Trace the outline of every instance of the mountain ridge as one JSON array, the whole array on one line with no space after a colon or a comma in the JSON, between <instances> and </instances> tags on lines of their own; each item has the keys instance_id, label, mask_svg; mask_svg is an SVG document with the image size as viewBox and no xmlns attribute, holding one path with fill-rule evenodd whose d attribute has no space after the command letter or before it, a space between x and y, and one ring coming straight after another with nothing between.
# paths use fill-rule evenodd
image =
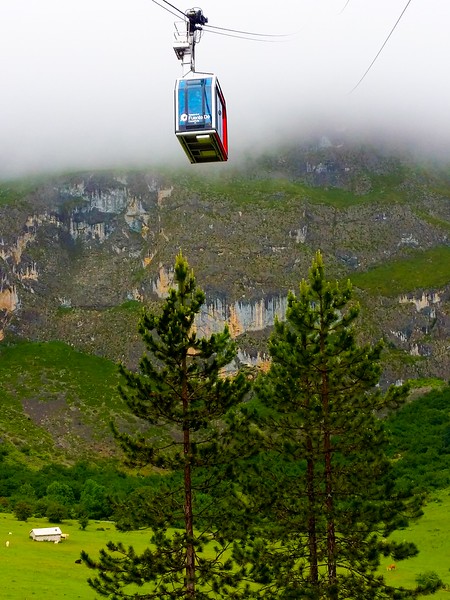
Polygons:
<instances>
[{"instance_id":1,"label":"mountain ridge","mask_svg":"<svg viewBox=\"0 0 450 600\"><path fill-rule=\"evenodd\" d=\"M357 294L363 304L364 332L368 339L383 337L391 350L405 354L397 368L385 368L387 382L417 375L449 377L450 363L444 352L450 329L449 318L450 275L445 275L450 225L450 179L447 168L421 165L410 158L371 146L355 147L323 137L316 144L281 149L276 155L256 157L235 171L112 171L66 174L0 186L0 306L4 335L33 340L61 339L79 349L135 365L142 348L134 328L141 304L158 305L170 285L173 259L181 247L207 294L205 331L228 323L237 337L244 337L247 354L255 356L251 338L271 327L275 316L282 316L285 296L306 274L315 251L322 249L329 278L354 278ZM392 278L392 292L364 280L363 273L382 278L383 266L397 265L410 276ZM262 353L265 347L259 338L255 344ZM108 330L108 321L113 323L117 333Z\"/></svg>"}]
</instances>

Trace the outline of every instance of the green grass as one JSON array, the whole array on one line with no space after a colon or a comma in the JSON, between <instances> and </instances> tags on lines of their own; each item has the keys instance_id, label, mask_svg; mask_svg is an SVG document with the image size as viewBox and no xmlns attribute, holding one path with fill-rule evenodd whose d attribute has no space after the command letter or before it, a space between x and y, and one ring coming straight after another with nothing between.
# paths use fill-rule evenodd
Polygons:
<instances>
[{"instance_id":1,"label":"green grass","mask_svg":"<svg viewBox=\"0 0 450 600\"><path fill-rule=\"evenodd\" d=\"M46 600L50 597L58 600L64 598L75 600L81 598L85 600L93 600L99 596L87 585L87 578L95 574L84 565L75 563L83 549L96 559L99 551L110 540L121 541L127 546L132 544L139 553L148 545L150 534L144 531L125 533L118 532L112 523L98 522L91 522L85 531L81 530L76 521L67 521L61 525L62 532L69 534L69 538L58 544L47 542L33 542L29 537L29 531L35 527L48 527L49 523L44 519L31 519L26 523L17 521L10 514L0 514L0 576L1 596L3 600ZM10 541L10 547L5 547L6 540Z\"/></svg>"},{"instance_id":2,"label":"green grass","mask_svg":"<svg viewBox=\"0 0 450 600\"><path fill-rule=\"evenodd\" d=\"M101 549L105 548L108 541L120 542L126 547L132 546L139 555L150 545L151 530L143 530L128 532L117 531L113 523L104 521L91 521L86 529L82 532L77 521L69 520L60 525L62 532L70 536L59 544L48 542L34 542L29 537L29 533L32 528L52 526L44 519L29 519L26 523L18 521L10 514L0 512L0 584L5 591L1 595L2 600L47 600L49 595L58 600L62 598L90 600L98 599L98 595L88 586L87 579L96 576L97 572L89 569L83 564L75 563L83 550L93 559L97 559ZM206 549L204 555L213 557L214 551ZM8 548L5 544L7 539L10 543ZM127 593L133 591L131 585Z\"/></svg>"},{"instance_id":3,"label":"green grass","mask_svg":"<svg viewBox=\"0 0 450 600\"><path fill-rule=\"evenodd\" d=\"M416 557L396 563L396 571L385 572L386 582L392 585L410 588L414 587L417 575L430 571L435 571L446 585L450 586L450 490L446 489L434 495L424 508L424 516L405 529L397 531L392 537L399 541L415 542L419 549L419 553ZM431 596L435 600L450 600L450 591L442 590ZM385 568L393 561L386 559L381 567Z\"/></svg>"},{"instance_id":4,"label":"green grass","mask_svg":"<svg viewBox=\"0 0 450 600\"><path fill-rule=\"evenodd\" d=\"M60 544L34 542L29 539L29 532L33 527L49 527L47 520L31 519L26 523L17 521L11 514L0 513L0 583L3 600L46 600L50 596L59 600L63 598L93 600L98 598L85 581L96 573L75 562L83 549L93 558L97 558L100 549L105 547L108 541L122 542L126 547L132 545L139 554L149 545L150 531L118 532L110 522L91 522L85 531L80 530L77 521L67 521L61 525L62 532L69 534L69 538ZM385 558L380 566L388 584L413 588L418 574L434 570L446 584L450 584L450 490L447 489L434 496L425 507L424 516L406 529L396 532L395 539L415 542L421 551L417 557L398 562L396 570L387 572L385 567L393 561ZM436 600L449 600L450 592L442 590L432 597ZM11 542L9 547L4 546L7 539Z\"/></svg>"},{"instance_id":5,"label":"green grass","mask_svg":"<svg viewBox=\"0 0 450 600\"><path fill-rule=\"evenodd\" d=\"M450 282L450 246L440 246L423 252L416 252L405 258L386 263L362 273L358 273L351 276L351 280L354 285L375 294L380 294L387 297L422 289L437 289L446 285Z\"/></svg>"},{"instance_id":6,"label":"green grass","mask_svg":"<svg viewBox=\"0 0 450 600\"><path fill-rule=\"evenodd\" d=\"M447 383L442 379L434 377L419 377L421 378L412 379L408 380L409 386L410 384L411 389L415 389L426 388L436 390L441 390L446 387Z\"/></svg>"},{"instance_id":7,"label":"green grass","mask_svg":"<svg viewBox=\"0 0 450 600\"><path fill-rule=\"evenodd\" d=\"M114 460L123 455L111 432L110 423L114 422L121 431L137 431L147 437L169 436L167 432L140 420L131 413L118 391L120 376L116 364L108 359L78 351L63 342L22 342L10 345L0 345L0 435L8 450L8 460L25 464L31 468L39 468L50 462L65 464L72 464L80 460L110 459ZM116 309L133 315L142 309L139 303L130 302Z\"/></svg>"},{"instance_id":8,"label":"green grass","mask_svg":"<svg viewBox=\"0 0 450 600\"><path fill-rule=\"evenodd\" d=\"M15 205L16 207L21 204L25 205L27 197L30 194L37 188L39 184L46 182L48 178L44 175L40 176L24 177L19 179L7 181L0 181L0 206L5 205Z\"/></svg>"},{"instance_id":9,"label":"green grass","mask_svg":"<svg viewBox=\"0 0 450 600\"><path fill-rule=\"evenodd\" d=\"M0 186L0 206L7 205L16 204L23 200L23 198L26 194L25 191L21 185L16 183L9 184L2 183Z\"/></svg>"},{"instance_id":10,"label":"green grass","mask_svg":"<svg viewBox=\"0 0 450 600\"><path fill-rule=\"evenodd\" d=\"M450 232L450 222L435 216L429 214L421 210L415 209L414 211L417 216L431 225L445 230L445 231Z\"/></svg>"},{"instance_id":11,"label":"green grass","mask_svg":"<svg viewBox=\"0 0 450 600\"><path fill-rule=\"evenodd\" d=\"M109 360L79 352L61 342L32 343L24 342L13 345L2 345L0 352L0 398L2 406L0 417L0 433L3 440L11 444L11 451L16 459L22 458L23 462L39 467L43 462L63 460L73 453L73 458L81 458L84 443L87 448L97 443L100 449L105 434L110 436L109 421L114 413L125 411L125 407L117 392L118 376L117 367ZM31 410L46 413L46 419L52 419L52 423L41 427L36 419L30 418L23 403ZM73 431L73 426L76 421L81 429ZM83 439L84 434L92 434L92 439Z\"/></svg>"},{"instance_id":12,"label":"green grass","mask_svg":"<svg viewBox=\"0 0 450 600\"><path fill-rule=\"evenodd\" d=\"M136 300L130 300L108 310L112 313L130 313L137 316L135 317L140 317L141 314L144 307L143 303Z\"/></svg>"},{"instance_id":13,"label":"green grass","mask_svg":"<svg viewBox=\"0 0 450 600\"><path fill-rule=\"evenodd\" d=\"M225 198L242 207L251 204L263 203L266 208L293 200L303 199L315 204L321 204L343 209L352 206L372 203L403 204L410 201L410 192L403 184L408 181L420 185L426 182L433 192L441 196L448 196L450 191L446 169L436 169L396 165L390 173L376 174L368 170L359 172L355 177L353 182L348 182L348 187L357 189L362 180L367 180L367 191L363 193L331 186L312 186L297 178L289 175L289 167L284 176L270 177L272 162L270 158L267 165L261 164L256 169L235 171L226 175L218 174L209 174L207 178L189 173L178 173L178 179L183 189L206 197L216 199ZM448 229L450 225L441 219L422 213L417 213L431 224ZM274 169L283 173L283 167Z\"/></svg>"},{"instance_id":14,"label":"green grass","mask_svg":"<svg viewBox=\"0 0 450 600\"><path fill-rule=\"evenodd\" d=\"M115 394L117 382L117 369L113 362L106 359L77 351L63 342L51 341L53 342L25 342L9 346L3 346L0 351L0 379L3 383L10 382L2 390L10 398L21 396L20 391L25 389L34 390L38 398L44 401L54 395L63 394L68 398L82 398L87 405L96 406L102 399L109 398Z\"/></svg>"},{"instance_id":15,"label":"green grass","mask_svg":"<svg viewBox=\"0 0 450 600\"><path fill-rule=\"evenodd\" d=\"M234 178L233 180L217 179L206 181L199 179L194 179L189 182L189 188L209 198L214 197L223 197L243 207L249 204L255 204L264 203L264 207L276 207L288 201L302 199L315 204L322 204L341 209L356 205L379 201L392 203L397 202L405 201L405 192L396 190L392 182L384 181L385 185L377 181L376 187L368 193L363 195L358 195L349 190L333 187L313 187L301 182L282 178L268 179L248 179Z\"/></svg>"}]
</instances>

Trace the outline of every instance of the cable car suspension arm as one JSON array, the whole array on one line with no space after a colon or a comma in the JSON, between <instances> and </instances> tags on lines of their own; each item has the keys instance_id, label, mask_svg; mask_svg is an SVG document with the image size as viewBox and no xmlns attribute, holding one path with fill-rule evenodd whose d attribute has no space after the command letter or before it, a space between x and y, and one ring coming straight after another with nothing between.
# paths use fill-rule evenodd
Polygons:
<instances>
[{"instance_id":1,"label":"cable car suspension arm","mask_svg":"<svg viewBox=\"0 0 450 600\"><path fill-rule=\"evenodd\" d=\"M177 57L182 63L183 77L190 72L195 73L195 44L199 42L201 37L202 27L209 21L203 14L202 10L198 8L187 9L185 16L186 18L184 22L175 23L175 39L173 47Z\"/></svg>"}]
</instances>

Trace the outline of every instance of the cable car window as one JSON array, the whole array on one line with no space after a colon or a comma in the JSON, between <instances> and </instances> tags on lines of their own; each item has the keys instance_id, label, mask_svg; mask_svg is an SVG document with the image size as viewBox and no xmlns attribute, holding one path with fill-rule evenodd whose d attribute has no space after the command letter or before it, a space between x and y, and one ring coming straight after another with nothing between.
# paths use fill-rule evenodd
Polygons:
<instances>
[{"instance_id":1,"label":"cable car window","mask_svg":"<svg viewBox=\"0 0 450 600\"><path fill-rule=\"evenodd\" d=\"M211 96L212 78L205 79L181 80L178 92L178 106L179 130L202 129L209 129L212 125L212 107Z\"/></svg>"}]
</instances>

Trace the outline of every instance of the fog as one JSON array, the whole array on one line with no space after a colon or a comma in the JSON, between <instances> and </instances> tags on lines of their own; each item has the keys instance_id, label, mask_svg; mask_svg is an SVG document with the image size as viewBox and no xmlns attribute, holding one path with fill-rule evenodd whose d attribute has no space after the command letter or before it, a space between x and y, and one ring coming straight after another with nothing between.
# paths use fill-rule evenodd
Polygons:
<instances>
[{"instance_id":1,"label":"fog","mask_svg":"<svg viewBox=\"0 0 450 600\"><path fill-rule=\"evenodd\" d=\"M223 35L224 31L206 28L196 49L196 71L217 73L226 98L229 118L230 159L223 169L234 167L248 153L262 151L280 143L298 141L314 126L323 135L332 129L349 131L361 135L403 139L420 148L450 153L450 79L448 75L450 6L449 0L412 1L371 69L358 85L407 4L407 0L288 0L274 1L203 0L201 7L211 26L268 34L286 34L260 42ZM0 0L2 31L0 39L0 177L5 178L38 172L120 166L189 165L174 134L173 93L175 79L181 76L181 66L172 48L175 16L161 6L175 12L162 0L127 0ZM192 7L170 2L183 11ZM204 170L208 165L189 167Z\"/></svg>"}]
</instances>

